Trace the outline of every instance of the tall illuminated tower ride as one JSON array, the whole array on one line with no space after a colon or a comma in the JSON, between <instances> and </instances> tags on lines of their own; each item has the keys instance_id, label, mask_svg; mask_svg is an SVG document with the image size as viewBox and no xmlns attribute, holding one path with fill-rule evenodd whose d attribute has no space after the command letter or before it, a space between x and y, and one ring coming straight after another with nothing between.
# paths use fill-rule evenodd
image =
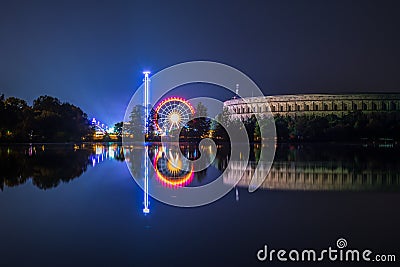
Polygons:
<instances>
[{"instance_id":1,"label":"tall illuminated tower ride","mask_svg":"<svg viewBox=\"0 0 400 267\"><path fill-rule=\"evenodd\" d=\"M150 212L149 207L149 180L148 182L149 177L148 173L149 169L148 146L145 146L144 165L144 200L143 204L144 204L143 212L144 214L148 214ZM148 71L144 71L143 74L145 75L144 80L144 98L143 103L145 111L144 121L145 133L147 136L148 132L148 126L149 110L150 100L149 83L150 81L149 76L150 72Z\"/></svg>"},{"instance_id":2,"label":"tall illuminated tower ride","mask_svg":"<svg viewBox=\"0 0 400 267\"><path fill-rule=\"evenodd\" d=\"M148 71L144 71L143 74L145 75L144 80L144 103L143 103L145 110L144 127L145 125L145 133L148 134L148 126L149 110L150 100L149 83L150 81L149 76L150 72Z\"/></svg>"}]
</instances>

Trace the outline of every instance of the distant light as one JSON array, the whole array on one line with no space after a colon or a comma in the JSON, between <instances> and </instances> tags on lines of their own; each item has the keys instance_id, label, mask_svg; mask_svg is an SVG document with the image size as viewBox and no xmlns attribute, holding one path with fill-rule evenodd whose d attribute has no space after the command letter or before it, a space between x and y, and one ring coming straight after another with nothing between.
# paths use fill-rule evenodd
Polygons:
<instances>
[{"instance_id":1,"label":"distant light","mask_svg":"<svg viewBox=\"0 0 400 267\"><path fill-rule=\"evenodd\" d=\"M147 214L151 212L150 211L148 208L144 208L143 211L143 213Z\"/></svg>"},{"instance_id":2,"label":"distant light","mask_svg":"<svg viewBox=\"0 0 400 267\"><path fill-rule=\"evenodd\" d=\"M152 72L148 71L143 71L144 76L145 75L148 75Z\"/></svg>"}]
</instances>

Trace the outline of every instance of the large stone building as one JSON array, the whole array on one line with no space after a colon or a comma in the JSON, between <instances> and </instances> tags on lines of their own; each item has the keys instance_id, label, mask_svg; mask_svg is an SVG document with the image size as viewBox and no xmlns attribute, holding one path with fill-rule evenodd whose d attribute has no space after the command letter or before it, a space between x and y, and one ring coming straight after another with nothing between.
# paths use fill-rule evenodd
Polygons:
<instances>
[{"instance_id":1,"label":"large stone building","mask_svg":"<svg viewBox=\"0 0 400 267\"><path fill-rule=\"evenodd\" d=\"M376 112L383 112L400 111L400 93L378 93L374 94L313 94L291 95L282 95L258 97L251 97L242 99L238 98L229 100L224 102L224 108L228 108L234 118L245 119L249 118L253 114L264 114L269 111L275 114L294 116L307 115L319 115L323 116L331 114L342 116L350 112L359 111L367 113Z\"/></svg>"}]
</instances>

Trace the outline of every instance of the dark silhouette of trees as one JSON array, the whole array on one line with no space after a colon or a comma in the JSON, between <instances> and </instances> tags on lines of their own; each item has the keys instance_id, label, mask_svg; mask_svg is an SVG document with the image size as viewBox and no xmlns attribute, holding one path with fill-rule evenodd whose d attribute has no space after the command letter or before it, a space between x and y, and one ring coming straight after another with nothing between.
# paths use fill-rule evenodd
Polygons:
<instances>
[{"instance_id":1,"label":"dark silhouette of trees","mask_svg":"<svg viewBox=\"0 0 400 267\"><path fill-rule=\"evenodd\" d=\"M48 96L40 96L38 99L34 100L33 107L35 122L34 134L38 139L56 141L79 141L83 137L90 135L91 131L91 126L86 114L79 108L69 103L61 103L59 99Z\"/></svg>"},{"instance_id":2,"label":"dark silhouette of trees","mask_svg":"<svg viewBox=\"0 0 400 267\"><path fill-rule=\"evenodd\" d=\"M126 136L130 136L130 139L137 141L142 141L145 128L144 118L145 114L144 106L140 105L135 105L137 106L134 106L129 116L130 119L129 122L123 124L123 131Z\"/></svg>"},{"instance_id":3,"label":"dark silhouette of trees","mask_svg":"<svg viewBox=\"0 0 400 267\"><path fill-rule=\"evenodd\" d=\"M157 131L157 128L155 123L156 113L154 109L151 109L149 112L149 117L147 118L147 122L148 132L146 136L146 141L159 141L160 139L160 137L156 135Z\"/></svg>"},{"instance_id":4,"label":"dark silhouette of trees","mask_svg":"<svg viewBox=\"0 0 400 267\"><path fill-rule=\"evenodd\" d=\"M86 114L80 108L68 103L61 103L59 99L49 96L41 96L34 101L31 107L23 100L13 97L5 99L3 95L0 98L0 141L13 142L13 141L22 142L61 142L90 140L93 130L88 119Z\"/></svg>"},{"instance_id":5,"label":"dark silhouette of trees","mask_svg":"<svg viewBox=\"0 0 400 267\"><path fill-rule=\"evenodd\" d=\"M8 141L19 140L17 141L29 139L30 130L32 127L33 122L32 120L33 116L32 109L27 105L26 101L14 97L10 97L5 100L3 94L0 99L0 139Z\"/></svg>"},{"instance_id":6,"label":"dark silhouette of trees","mask_svg":"<svg viewBox=\"0 0 400 267\"><path fill-rule=\"evenodd\" d=\"M195 108L196 118L192 119L188 122L186 126L180 134L181 137L192 139L199 139L204 138L209 136L209 132L211 124L211 119L207 118L208 114L207 107L205 107L200 101Z\"/></svg>"},{"instance_id":7,"label":"dark silhouette of trees","mask_svg":"<svg viewBox=\"0 0 400 267\"><path fill-rule=\"evenodd\" d=\"M213 120L212 122L211 129L213 132L212 137L213 135L213 139L219 142L223 142L230 143L230 139L227 131L233 130L232 131L239 129L241 126L240 121L236 119L232 119L230 111L226 108L224 108L222 113L218 114L217 116L217 120ZM225 126L226 128L223 127Z\"/></svg>"},{"instance_id":8,"label":"dark silhouette of trees","mask_svg":"<svg viewBox=\"0 0 400 267\"><path fill-rule=\"evenodd\" d=\"M246 129L249 140L249 142L253 143L255 139L255 135L256 129L258 124L255 115L252 115L251 117L244 121L245 129Z\"/></svg>"},{"instance_id":9,"label":"dark silhouette of trees","mask_svg":"<svg viewBox=\"0 0 400 267\"><path fill-rule=\"evenodd\" d=\"M87 170L90 155L94 153L88 149L79 149L75 151L72 147L59 146L55 147L47 147L47 149L43 149L39 146L16 146L10 147L0 146L0 168L2 171L0 175L0 188L3 189L4 185L11 187L17 186L25 183L31 178L34 185L41 189L48 189L53 188L64 182L68 182L77 177Z\"/></svg>"},{"instance_id":10,"label":"dark silhouette of trees","mask_svg":"<svg viewBox=\"0 0 400 267\"><path fill-rule=\"evenodd\" d=\"M310 142L317 141L339 141L343 142L354 141L359 141L363 139L367 139L373 141L382 138L388 138L400 140L400 113L394 112L371 113L353 112L340 117L335 115L321 116L299 116L295 117L285 116L274 116L278 140L281 141L306 141Z\"/></svg>"},{"instance_id":11,"label":"dark silhouette of trees","mask_svg":"<svg viewBox=\"0 0 400 267\"><path fill-rule=\"evenodd\" d=\"M123 135L122 134L123 128L123 122L117 122L119 123L115 123L114 128L114 132L119 136Z\"/></svg>"},{"instance_id":12,"label":"dark silhouette of trees","mask_svg":"<svg viewBox=\"0 0 400 267\"><path fill-rule=\"evenodd\" d=\"M326 142L330 141L349 142L359 142L363 140L375 141L379 139L386 138L396 140L400 140L400 112L364 113L359 111L347 114L341 117L335 115L321 116L309 115L311 116L298 116L294 117L277 115L273 117L262 117L258 120L253 116L243 121L249 138L249 142L259 142L261 139L261 130L266 137L273 136L271 124L275 123L277 141L282 142L299 142L303 141L308 142ZM239 128L237 122L231 115L226 108L217 118L230 127ZM212 129L214 138L218 140L228 140L227 133L219 123L213 122Z\"/></svg>"}]
</instances>

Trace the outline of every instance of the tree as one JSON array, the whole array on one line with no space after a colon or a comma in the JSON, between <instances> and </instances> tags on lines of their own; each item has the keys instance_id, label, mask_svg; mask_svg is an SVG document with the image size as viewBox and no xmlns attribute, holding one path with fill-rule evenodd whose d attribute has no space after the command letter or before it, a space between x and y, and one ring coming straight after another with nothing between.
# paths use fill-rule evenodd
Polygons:
<instances>
[{"instance_id":1,"label":"tree","mask_svg":"<svg viewBox=\"0 0 400 267\"><path fill-rule=\"evenodd\" d=\"M31 107L23 100L14 97L10 97L5 100L3 94L0 98L0 140L24 142L29 141L79 141L93 134L91 126L86 114L78 107L68 103L62 103L56 98L49 96L41 96L36 99Z\"/></svg>"},{"instance_id":2,"label":"tree","mask_svg":"<svg viewBox=\"0 0 400 267\"><path fill-rule=\"evenodd\" d=\"M16 140L21 141L28 138L28 133L30 129L31 125L30 120L32 115L32 111L25 101L14 97L10 97L4 100L4 95L0 102L2 102L0 110L2 114L1 129L1 136L6 138L8 140Z\"/></svg>"},{"instance_id":3,"label":"tree","mask_svg":"<svg viewBox=\"0 0 400 267\"><path fill-rule=\"evenodd\" d=\"M157 114L156 113L154 109L151 109L149 113L149 116L147 120L147 130L146 141L158 141L160 140L156 139L160 137L156 135L157 133L157 128L155 122Z\"/></svg>"},{"instance_id":4,"label":"tree","mask_svg":"<svg viewBox=\"0 0 400 267\"><path fill-rule=\"evenodd\" d=\"M56 139L61 139L66 136L63 136L59 133L59 128L58 124L64 124L60 115L61 111L61 103L59 99L49 96L45 95L37 98L33 103L34 119L35 120L34 127L34 134L38 140L47 140L56 141ZM59 138L56 138L57 134Z\"/></svg>"},{"instance_id":5,"label":"tree","mask_svg":"<svg viewBox=\"0 0 400 267\"><path fill-rule=\"evenodd\" d=\"M277 134L278 140L284 141L285 140L289 137L289 133L288 122L287 118L285 116L277 115L276 115L274 119L275 119L276 132Z\"/></svg>"},{"instance_id":6,"label":"tree","mask_svg":"<svg viewBox=\"0 0 400 267\"><path fill-rule=\"evenodd\" d=\"M254 138L256 130L256 124L257 120L255 116L256 115L252 115L251 117L244 121L244 123L247 133L249 140L250 143L254 142Z\"/></svg>"},{"instance_id":7,"label":"tree","mask_svg":"<svg viewBox=\"0 0 400 267\"><path fill-rule=\"evenodd\" d=\"M230 124L232 124L231 113L228 109L229 108L224 108L222 112L216 116L216 120L214 120L211 126L211 128L213 132L213 137L218 140L222 140L228 142L229 142L229 138L226 129L222 126L225 125L225 127L229 127Z\"/></svg>"},{"instance_id":8,"label":"tree","mask_svg":"<svg viewBox=\"0 0 400 267\"><path fill-rule=\"evenodd\" d=\"M87 137L93 133L91 125L85 113L78 107L69 103L61 103L59 99L49 96L41 96L35 100L33 106L35 125L34 133L40 140L61 141L79 141L83 138Z\"/></svg>"},{"instance_id":9,"label":"tree","mask_svg":"<svg viewBox=\"0 0 400 267\"><path fill-rule=\"evenodd\" d=\"M255 130L255 138L256 136L257 140L261 140L261 138L272 138L276 136L275 125L274 126L275 123L274 118L271 116L264 116L258 119L257 122ZM262 137L261 135L262 132Z\"/></svg>"},{"instance_id":10,"label":"tree","mask_svg":"<svg viewBox=\"0 0 400 267\"><path fill-rule=\"evenodd\" d=\"M123 124L124 128L123 132L129 134L127 135L132 136L133 140L138 141L144 140L143 135L144 137L145 122L144 124L145 111L143 106L141 105L137 105L135 106L134 106L129 116L130 120L126 123Z\"/></svg>"},{"instance_id":11,"label":"tree","mask_svg":"<svg viewBox=\"0 0 400 267\"><path fill-rule=\"evenodd\" d=\"M208 137L209 135L210 128L211 124L211 120L208 118L207 109L200 101L196 106L195 110L196 118L192 119L187 123L187 127L183 134L186 137L198 139Z\"/></svg>"},{"instance_id":12,"label":"tree","mask_svg":"<svg viewBox=\"0 0 400 267\"><path fill-rule=\"evenodd\" d=\"M122 136L123 124L123 122L117 122L119 123L115 123L114 126L114 134L115 132L118 136Z\"/></svg>"}]
</instances>

